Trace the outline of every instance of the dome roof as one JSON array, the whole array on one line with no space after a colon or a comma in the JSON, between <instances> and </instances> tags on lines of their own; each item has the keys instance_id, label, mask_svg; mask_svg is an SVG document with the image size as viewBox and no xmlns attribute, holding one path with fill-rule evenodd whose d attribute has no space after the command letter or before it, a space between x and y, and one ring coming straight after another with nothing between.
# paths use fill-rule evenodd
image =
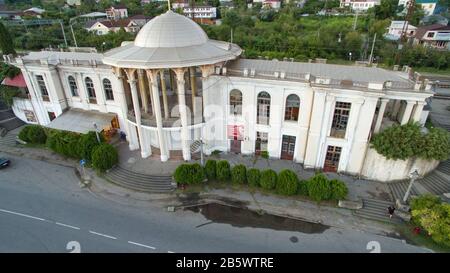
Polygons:
<instances>
[{"instance_id":1,"label":"dome roof","mask_svg":"<svg viewBox=\"0 0 450 273\"><path fill-rule=\"evenodd\" d=\"M136 46L143 47L183 47L202 44L208 42L208 37L201 27L192 20L184 16L170 10L165 13L156 17L145 25L139 32L134 42Z\"/></svg>"},{"instance_id":2,"label":"dome roof","mask_svg":"<svg viewBox=\"0 0 450 273\"><path fill-rule=\"evenodd\" d=\"M104 54L103 63L113 66L125 68L137 68L141 69L186 67L213 64L235 59L242 53L242 49L237 45L226 42L213 40L209 39L201 27L191 19L173 12L169 10L165 13L149 21L139 32L134 42L122 43L122 46L109 51Z\"/></svg>"}]
</instances>

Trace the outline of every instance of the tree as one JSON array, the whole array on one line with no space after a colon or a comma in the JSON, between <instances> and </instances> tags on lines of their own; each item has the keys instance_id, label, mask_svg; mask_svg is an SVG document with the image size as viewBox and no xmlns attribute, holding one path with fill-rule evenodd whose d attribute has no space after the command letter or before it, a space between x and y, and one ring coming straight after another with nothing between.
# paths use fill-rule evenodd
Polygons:
<instances>
[{"instance_id":1,"label":"tree","mask_svg":"<svg viewBox=\"0 0 450 273\"><path fill-rule=\"evenodd\" d=\"M266 169L268 170L263 170L261 173L260 180L260 184L263 189L270 190L274 188L275 188L277 180L277 173L274 171L270 169Z\"/></svg>"},{"instance_id":2,"label":"tree","mask_svg":"<svg viewBox=\"0 0 450 273\"><path fill-rule=\"evenodd\" d=\"M86 134L84 134L80 137L78 145L79 145L79 152L80 158L87 160L89 163L91 160L92 152L96 146L100 144L97 139L96 133L92 131L91 131ZM101 138L101 142L105 141L104 140L102 136Z\"/></svg>"},{"instance_id":3,"label":"tree","mask_svg":"<svg viewBox=\"0 0 450 273\"><path fill-rule=\"evenodd\" d=\"M398 0L381 0L380 4L375 6L374 9L375 16L377 19L381 19L381 20L394 17L396 13L398 5Z\"/></svg>"},{"instance_id":4,"label":"tree","mask_svg":"<svg viewBox=\"0 0 450 273\"><path fill-rule=\"evenodd\" d=\"M4 23L0 22L0 50L1 48L3 54L6 55L11 54L15 55L16 53L15 48L14 50L14 45L13 41L9 32L3 24Z\"/></svg>"},{"instance_id":5,"label":"tree","mask_svg":"<svg viewBox=\"0 0 450 273\"><path fill-rule=\"evenodd\" d=\"M245 165L241 164L237 164L239 165L234 166L231 171L231 178L233 183L240 184L245 184L247 180L246 177L246 169Z\"/></svg>"},{"instance_id":6,"label":"tree","mask_svg":"<svg viewBox=\"0 0 450 273\"><path fill-rule=\"evenodd\" d=\"M297 189L299 180L297 176L293 171L286 169L281 171L278 175L278 177L276 185L276 191L278 194L287 195L293 195L297 193Z\"/></svg>"},{"instance_id":7,"label":"tree","mask_svg":"<svg viewBox=\"0 0 450 273\"><path fill-rule=\"evenodd\" d=\"M118 153L115 147L109 144L103 143L101 144L96 146L92 152L92 166L96 169L102 172L112 168L112 167L118 163Z\"/></svg>"},{"instance_id":8,"label":"tree","mask_svg":"<svg viewBox=\"0 0 450 273\"><path fill-rule=\"evenodd\" d=\"M250 168L252 169L247 170L246 174L247 176L247 181L250 186L254 186L255 187L260 186L260 177L261 175L259 169L254 168Z\"/></svg>"},{"instance_id":9,"label":"tree","mask_svg":"<svg viewBox=\"0 0 450 273\"><path fill-rule=\"evenodd\" d=\"M216 178L216 161L210 159L206 161L205 168L205 173L208 180L215 180Z\"/></svg>"},{"instance_id":10,"label":"tree","mask_svg":"<svg viewBox=\"0 0 450 273\"><path fill-rule=\"evenodd\" d=\"M221 160L217 162L216 171L216 175L218 180L224 182L228 181L230 178L230 164L225 160Z\"/></svg>"}]
</instances>

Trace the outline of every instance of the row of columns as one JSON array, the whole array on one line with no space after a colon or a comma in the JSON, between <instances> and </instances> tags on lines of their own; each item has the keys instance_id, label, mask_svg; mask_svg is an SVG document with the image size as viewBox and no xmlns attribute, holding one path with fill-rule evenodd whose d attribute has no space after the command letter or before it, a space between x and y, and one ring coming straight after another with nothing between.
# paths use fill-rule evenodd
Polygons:
<instances>
[{"instance_id":1,"label":"row of columns","mask_svg":"<svg viewBox=\"0 0 450 273\"><path fill-rule=\"evenodd\" d=\"M142 125L141 109L139 103L138 84L144 111L148 111L147 104L148 106L144 73L146 73L149 83L148 89L150 93L151 99L152 110L156 120L156 129L158 137L160 151L161 161L167 161L169 157L169 153L165 139L163 129L163 118L159 93L158 76L160 77L163 97L164 118L169 118L169 113L167 95L167 90L164 75L164 70L156 69L148 69L122 68L127 77L130 88L137 129L137 143L141 150L141 155L144 159L152 154L151 147L144 136ZM193 111L195 111L195 95L196 89L195 74L195 67L189 68L178 68L172 69L176 76L177 92L181 123L181 138L183 159L187 161L191 159L187 110L185 95L185 74L189 70L192 93ZM209 66L202 66L202 78L211 74L211 70ZM115 67L114 72L119 78L122 77L121 68ZM131 140L135 133L131 127L129 133ZM136 149L136 145L132 144L130 140L130 149ZM127 106L122 105L122 109L127 109ZM171 84L173 80L171 76ZM125 118L127 113L124 113Z\"/></svg>"},{"instance_id":2,"label":"row of columns","mask_svg":"<svg viewBox=\"0 0 450 273\"><path fill-rule=\"evenodd\" d=\"M406 103L407 103L401 120L400 119L400 124L403 125L411 121L417 122L420 121L421 116L425 103L424 101L419 101L407 100ZM386 108L389 99L382 98L374 129L374 133L378 133L380 131L382 122ZM391 118L396 118L401 105L401 100L396 100L394 103L391 114Z\"/></svg>"}]
</instances>

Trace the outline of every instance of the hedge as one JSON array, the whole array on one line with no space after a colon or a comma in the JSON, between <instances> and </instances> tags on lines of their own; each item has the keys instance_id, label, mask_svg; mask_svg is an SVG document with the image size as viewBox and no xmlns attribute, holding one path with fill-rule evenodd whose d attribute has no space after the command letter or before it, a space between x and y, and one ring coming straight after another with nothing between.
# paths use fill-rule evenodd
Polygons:
<instances>
[{"instance_id":1,"label":"hedge","mask_svg":"<svg viewBox=\"0 0 450 273\"><path fill-rule=\"evenodd\" d=\"M306 196L310 195L308 193L308 188L307 181L303 180L300 180L298 183L297 190L297 194L299 195Z\"/></svg>"},{"instance_id":2,"label":"hedge","mask_svg":"<svg viewBox=\"0 0 450 273\"><path fill-rule=\"evenodd\" d=\"M278 177L276 183L276 191L278 194L287 195L293 195L297 193L298 181L299 181L297 176L295 172L294 172L290 170L286 169L281 171L278 175Z\"/></svg>"},{"instance_id":3,"label":"hedge","mask_svg":"<svg viewBox=\"0 0 450 273\"><path fill-rule=\"evenodd\" d=\"M330 181L324 174L318 173L314 175L314 176L307 180L306 185L308 196L314 200L318 202L325 200L340 200L345 199L348 193L348 189L345 183L335 179Z\"/></svg>"},{"instance_id":4,"label":"hedge","mask_svg":"<svg viewBox=\"0 0 450 273\"><path fill-rule=\"evenodd\" d=\"M191 179L188 179L189 182L191 182L191 184L198 184L204 181L206 176L203 168L200 164L196 163L190 165L190 171Z\"/></svg>"},{"instance_id":5,"label":"hedge","mask_svg":"<svg viewBox=\"0 0 450 273\"><path fill-rule=\"evenodd\" d=\"M216 171L217 179L220 181L224 182L229 180L230 178L230 165L228 161L224 160L221 160L217 162Z\"/></svg>"},{"instance_id":6,"label":"hedge","mask_svg":"<svg viewBox=\"0 0 450 273\"><path fill-rule=\"evenodd\" d=\"M46 144L48 148L56 152L64 155L68 157L79 159L80 157L79 147L79 143L81 135L76 133L65 131L53 130L49 130Z\"/></svg>"},{"instance_id":7,"label":"hedge","mask_svg":"<svg viewBox=\"0 0 450 273\"><path fill-rule=\"evenodd\" d=\"M190 164L180 164L176 169L174 173L174 179L176 182L176 183L181 185L186 184L191 184L191 179Z\"/></svg>"},{"instance_id":8,"label":"hedge","mask_svg":"<svg viewBox=\"0 0 450 273\"><path fill-rule=\"evenodd\" d=\"M29 143L38 144L42 144L46 143L47 136L45 132L44 128L38 125L26 125L21 131L18 136L22 140Z\"/></svg>"},{"instance_id":9,"label":"hedge","mask_svg":"<svg viewBox=\"0 0 450 273\"><path fill-rule=\"evenodd\" d=\"M208 160L207 160L205 164L205 173L208 180L215 180L216 178L216 165L217 165L215 160L210 160L212 159Z\"/></svg>"},{"instance_id":10,"label":"hedge","mask_svg":"<svg viewBox=\"0 0 450 273\"><path fill-rule=\"evenodd\" d=\"M277 174L274 170L269 169L261 171L260 184L263 189L270 190L275 188L277 180Z\"/></svg>"},{"instance_id":11,"label":"hedge","mask_svg":"<svg viewBox=\"0 0 450 273\"><path fill-rule=\"evenodd\" d=\"M371 141L371 147L375 149L380 154L389 159L397 160L398 159L405 160L412 157L417 157L425 159L445 160L449 157L450 151L450 134L444 130L439 128L431 128L428 133L424 134L421 131L421 126L417 123L410 123L403 125L395 125L386 129L380 133L374 135Z\"/></svg>"},{"instance_id":12,"label":"hedge","mask_svg":"<svg viewBox=\"0 0 450 273\"><path fill-rule=\"evenodd\" d=\"M259 169L254 168L250 168L252 169L247 170L246 174L247 178L247 181L249 185L256 187L260 186L260 177L261 175Z\"/></svg>"},{"instance_id":13,"label":"hedge","mask_svg":"<svg viewBox=\"0 0 450 273\"><path fill-rule=\"evenodd\" d=\"M110 145L110 144L103 143L101 144L96 146L92 152L92 164L93 168L103 172L107 170L112 168L114 165L118 163L118 153L114 146Z\"/></svg>"},{"instance_id":14,"label":"hedge","mask_svg":"<svg viewBox=\"0 0 450 273\"><path fill-rule=\"evenodd\" d=\"M239 165L234 166L231 171L231 178L232 182L238 184L242 184L246 183L246 166L241 164L237 164Z\"/></svg>"},{"instance_id":15,"label":"hedge","mask_svg":"<svg viewBox=\"0 0 450 273\"><path fill-rule=\"evenodd\" d=\"M330 182L331 190L331 197L329 197L333 200L344 200L348 193L348 189L344 182L335 179L328 181Z\"/></svg>"},{"instance_id":16,"label":"hedge","mask_svg":"<svg viewBox=\"0 0 450 273\"><path fill-rule=\"evenodd\" d=\"M97 139L96 133L92 131L91 131L86 134L83 134L80 139L78 143L79 147L79 154L80 158L84 159L90 162L91 160L92 151L93 151L95 147L99 145L99 143ZM104 138L99 133L101 143L104 142Z\"/></svg>"}]
</instances>

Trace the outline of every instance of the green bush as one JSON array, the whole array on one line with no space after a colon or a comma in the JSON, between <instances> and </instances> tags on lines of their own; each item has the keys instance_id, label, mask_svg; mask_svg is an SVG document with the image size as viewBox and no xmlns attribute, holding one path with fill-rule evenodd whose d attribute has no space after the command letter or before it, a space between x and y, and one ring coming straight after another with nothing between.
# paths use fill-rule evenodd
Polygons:
<instances>
[{"instance_id":1,"label":"green bush","mask_svg":"<svg viewBox=\"0 0 450 273\"><path fill-rule=\"evenodd\" d=\"M76 133L65 131L53 130L49 130L48 133L46 145L53 151L68 157L79 159L79 151L78 146L80 138L80 135Z\"/></svg>"},{"instance_id":2,"label":"green bush","mask_svg":"<svg viewBox=\"0 0 450 273\"><path fill-rule=\"evenodd\" d=\"M267 159L269 158L269 154L268 151L261 151L261 157Z\"/></svg>"},{"instance_id":3,"label":"green bush","mask_svg":"<svg viewBox=\"0 0 450 273\"><path fill-rule=\"evenodd\" d=\"M118 163L118 153L115 147L109 144L103 143L102 144L95 146L94 150L92 152L92 164L93 168L103 172L110 169L116 164Z\"/></svg>"},{"instance_id":4,"label":"green bush","mask_svg":"<svg viewBox=\"0 0 450 273\"><path fill-rule=\"evenodd\" d=\"M260 184L263 189L270 190L275 188L277 180L277 174L274 170L269 169L261 171Z\"/></svg>"},{"instance_id":5,"label":"green bush","mask_svg":"<svg viewBox=\"0 0 450 273\"><path fill-rule=\"evenodd\" d=\"M429 160L432 159L443 161L449 158L450 150L450 134L443 129L439 128L430 128L428 133L422 136L418 145L417 152L417 156L421 158Z\"/></svg>"},{"instance_id":6,"label":"green bush","mask_svg":"<svg viewBox=\"0 0 450 273\"><path fill-rule=\"evenodd\" d=\"M205 164L205 173L208 180L215 180L216 178L216 165L217 165L215 160L210 160L212 159L208 160L207 160Z\"/></svg>"},{"instance_id":7,"label":"green bush","mask_svg":"<svg viewBox=\"0 0 450 273\"><path fill-rule=\"evenodd\" d=\"M254 168L250 168L252 169L247 170L246 174L247 178L247 181L249 185L256 187L260 186L260 174L261 176L259 169Z\"/></svg>"},{"instance_id":8,"label":"green bush","mask_svg":"<svg viewBox=\"0 0 450 273\"><path fill-rule=\"evenodd\" d=\"M20 132L18 136L20 140L27 142L31 142L28 137L28 132L30 131L31 127L32 126L25 126Z\"/></svg>"},{"instance_id":9,"label":"green bush","mask_svg":"<svg viewBox=\"0 0 450 273\"><path fill-rule=\"evenodd\" d=\"M205 173L203 168L200 164L196 163L190 165L190 174L191 178L187 180L189 181L187 182L191 182L191 184L197 184L202 183L205 179Z\"/></svg>"},{"instance_id":10,"label":"green bush","mask_svg":"<svg viewBox=\"0 0 450 273\"><path fill-rule=\"evenodd\" d=\"M346 197L348 193L348 189L345 183L336 179L334 179L329 181L331 189L331 195L330 199L335 200L344 200Z\"/></svg>"},{"instance_id":11,"label":"green bush","mask_svg":"<svg viewBox=\"0 0 450 273\"><path fill-rule=\"evenodd\" d=\"M231 171L231 178L232 182L238 184L242 184L246 183L246 166L241 164L237 164L239 165L234 166Z\"/></svg>"},{"instance_id":12,"label":"green bush","mask_svg":"<svg viewBox=\"0 0 450 273\"><path fill-rule=\"evenodd\" d=\"M298 182L297 190L297 194L299 195L306 196L310 195L308 193L307 181L304 181L302 180Z\"/></svg>"},{"instance_id":13,"label":"green bush","mask_svg":"<svg viewBox=\"0 0 450 273\"><path fill-rule=\"evenodd\" d=\"M299 180L295 172L294 172L290 170L286 169L279 172L277 180L276 185L276 191L278 194L287 195L293 195L297 193L298 182Z\"/></svg>"},{"instance_id":14,"label":"green bush","mask_svg":"<svg viewBox=\"0 0 450 273\"><path fill-rule=\"evenodd\" d=\"M191 174L191 168L190 164L180 164L176 169L174 173L174 178L177 184L181 185L186 184L191 184L192 175Z\"/></svg>"},{"instance_id":15,"label":"green bush","mask_svg":"<svg viewBox=\"0 0 450 273\"><path fill-rule=\"evenodd\" d=\"M217 162L216 171L217 179L220 181L224 182L229 181L230 177L230 165L228 161L224 160L221 160Z\"/></svg>"},{"instance_id":16,"label":"green bush","mask_svg":"<svg viewBox=\"0 0 450 273\"><path fill-rule=\"evenodd\" d=\"M418 197L411 200L411 213L413 222L419 225L426 231L433 241L441 245L448 247L450 247L450 204L446 203L442 203L440 199L436 197L429 195L423 195L425 196Z\"/></svg>"},{"instance_id":17,"label":"green bush","mask_svg":"<svg viewBox=\"0 0 450 273\"><path fill-rule=\"evenodd\" d=\"M20 139L28 143L39 144L43 144L46 142L47 136L44 129L39 125L26 125L20 132L18 136L19 138Z\"/></svg>"},{"instance_id":18,"label":"green bush","mask_svg":"<svg viewBox=\"0 0 450 273\"><path fill-rule=\"evenodd\" d=\"M314 200L318 202L324 200L329 200L331 197L331 189L330 184L326 176L322 174L318 173L312 177L307 181L308 196L309 196Z\"/></svg>"},{"instance_id":19,"label":"green bush","mask_svg":"<svg viewBox=\"0 0 450 273\"><path fill-rule=\"evenodd\" d=\"M91 131L86 134L83 134L80 138L78 143L79 153L79 157L88 161L89 162L91 161L92 151L93 151L95 147L99 145L96 135L96 133L92 131ZM100 138L101 142L105 142L103 138L100 133Z\"/></svg>"}]
</instances>

